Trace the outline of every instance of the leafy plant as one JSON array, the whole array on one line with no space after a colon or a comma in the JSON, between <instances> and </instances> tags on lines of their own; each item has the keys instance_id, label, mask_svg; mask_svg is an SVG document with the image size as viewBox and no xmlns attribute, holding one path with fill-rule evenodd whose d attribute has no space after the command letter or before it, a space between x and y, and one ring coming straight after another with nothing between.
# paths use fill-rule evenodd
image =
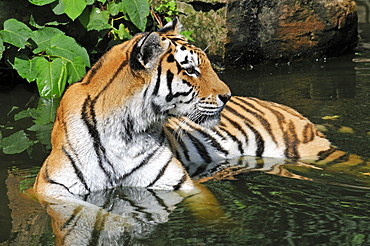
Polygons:
<instances>
[{"instance_id":1,"label":"leafy plant","mask_svg":"<svg viewBox=\"0 0 370 246\"><path fill-rule=\"evenodd\" d=\"M100 51L99 44L103 43L102 53L111 45L131 37L133 33L153 27L153 22L147 23L150 19L149 4L148 0L44 0L28 0L38 8L48 8L51 14L47 20L40 20L31 15L29 23L24 23L15 19L9 19L4 22L4 29L0 31L0 59L5 54L3 59L10 63L20 76L31 82L36 81L40 97L61 97L66 85L79 80L86 73L86 68L90 66L92 57Z\"/></svg>"},{"instance_id":2,"label":"leafy plant","mask_svg":"<svg viewBox=\"0 0 370 246\"><path fill-rule=\"evenodd\" d=\"M177 9L176 1L174 0L162 0L156 8L154 8L155 12L162 16L163 16L163 18L166 22L170 22L173 18L179 15L179 13ZM186 38L191 41L195 41L194 40L190 35L194 32L192 31L181 31L181 35L182 35ZM154 18L156 19L160 26L163 26L162 22L160 18L158 18L156 14L153 14Z\"/></svg>"},{"instance_id":3,"label":"leafy plant","mask_svg":"<svg viewBox=\"0 0 370 246\"><path fill-rule=\"evenodd\" d=\"M14 121L19 122L24 119L28 118L32 119L33 125L25 129L20 130L15 132L8 136L3 138L0 131L0 148L4 154L17 154L26 151L31 154L34 145L39 143L43 145L47 150L51 150L50 134L53 124L55 117L55 113L60 99L50 98L40 98L36 108L30 108L23 110L19 112L14 115ZM12 130L13 127L2 126L6 129ZM14 112L15 108L10 111ZM12 122L11 125L13 125L16 123ZM1 132L5 132L4 130Z\"/></svg>"},{"instance_id":4,"label":"leafy plant","mask_svg":"<svg viewBox=\"0 0 370 246\"><path fill-rule=\"evenodd\" d=\"M160 14L164 15L164 19L168 22L170 22L174 17L178 16L179 12L178 12L175 0L162 0L159 5L155 8L155 11Z\"/></svg>"}]
</instances>

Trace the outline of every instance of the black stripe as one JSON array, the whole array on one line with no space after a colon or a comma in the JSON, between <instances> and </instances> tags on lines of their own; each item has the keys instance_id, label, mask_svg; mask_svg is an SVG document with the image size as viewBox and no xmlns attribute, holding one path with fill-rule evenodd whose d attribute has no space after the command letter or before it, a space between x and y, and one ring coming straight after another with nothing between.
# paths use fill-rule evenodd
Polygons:
<instances>
[{"instance_id":1,"label":"black stripe","mask_svg":"<svg viewBox=\"0 0 370 246\"><path fill-rule=\"evenodd\" d=\"M175 191L180 189L183 184L184 184L187 179L187 175L184 173L182 177L178 183L177 185L173 186L173 188Z\"/></svg>"},{"instance_id":2,"label":"black stripe","mask_svg":"<svg viewBox=\"0 0 370 246\"><path fill-rule=\"evenodd\" d=\"M170 213L173 211L165 204L163 199L157 196L157 194L152 190L148 189L148 190L152 195L160 206L163 207L164 210Z\"/></svg>"},{"instance_id":3,"label":"black stripe","mask_svg":"<svg viewBox=\"0 0 370 246\"><path fill-rule=\"evenodd\" d=\"M124 194L122 194L119 198L127 202L131 207L135 208L135 211L140 214L145 216L142 220L141 217L137 216L136 215L134 219L140 222L147 224L149 222L147 221L152 221L156 220L153 217L153 213L149 212L148 211L148 207L140 205L140 203L136 203L141 201L137 200L131 200L131 198ZM127 245L126 243L125 245Z\"/></svg>"},{"instance_id":4,"label":"black stripe","mask_svg":"<svg viewBox=\"0 0 370 246\"><path fill-rule=\"evenodd\" d=\"M206 163L211 163L212 161L212 159L209 154L206 147L204 146L202 142L201 142L195 137L191 134L187 134L187 136L191 141L193 145L196 149L198 153Z\"/></svg>"},{"instance_id":5,"label":"black stripe","mask_svg":"<svg viewBox=\"0 0 370 246\"><path fill-rule=\"evenodd\" d=\"M213 128L212 131L213 129L214 133L218 135L222 140L222 141L226 141L227 138L220 132L220 128Z\"/></svg>"},{"instance_id":6,"label":"black stripe","mask_svg":"<svg viewBox=\"0 0 370 246\"><path fill-rule=\"evenodd\" d=\"M302 132L303 136L303 140L302 143L307 143L313 141L315 137L315 130L316 130L312 124L308 123L304 126L303 133Z\"/></svg>"},{"instance_id":7,"label":"black stripe","mask_svg":"<svg viewBox=\"0 0 370 246\"><path fill-rule=\"evenodd\" d=\"M153 93L154 96L158 95L159 87L160 87L161 77L162 67L160 66L158 66L157 71L157 78L155 86Z\"/></svg>"},{"instance_id":8,"label":"black stripe","mask_svg":"<svg viewBox=\"0 0 370 246\"><path fill-rule=\"evenodd\" d=\"M231 107L227 104L226 105L224 109L224 111L227 111L236 116L239 118L241 118L246 122L250 122L248 123L253 124L249 119L245 118L245 116L241 114L237 111Z\"/></svg>"},{"instance_id":9,"label":"black stripe","mask_svg":"<svg viewBox=\"0 0 370 246\"><path fill-rule=\"evenodd\" d=\"M66 189L70 194L75 194L71 192L68 187L61 183L57 182L54 180L50 178L48 170L48 166L49 162L46 162L45 171L43 176L45 180L49 183L59 185Z\"/></svg>"},{"instance_id":10,"label":"black stripe","mask_svg":"<svg viewBox=\"0 0 370 246\"><path fill-rule=\"evenodd\" d=\"M74 232L76 227L78 226L78 223L81 218L81 215L77 216L77 215L83 209L82 206L83 205L79 206L75 209L74 210L72 215L63 225L60 229L60 231L65 231L64 236L63 234L61 245L65 245L64 242L65 242L67 237L71 235L75 236L70 232ZM70 222L74 221L74 223L73 224ZM65 229L70 229L66 231Z\"/></svg>"},{"instance_id":11,"label":"black stripe","mask_svg":"<svg viewBox=\"0 0 370 246\"><path fill-rule=\"evenodd\" d=\"M174 74L169 70L168 69L166 77L167 81L167 87L169 91L168 95L166 96L166 100L167 102L171 101L173 97L172 92L172 84L174 76Z\"/></svg>"},{"instance_id":12,"label":"black stripe","mask_svg":"<svg viewBox=\"0 0 370 246\"><path fill-rule=\"evenodd\" d=\"M175 61L174 55L172 54L170 54L167 58L167 62L172 63Z\"/></svg>"},{"instance_id":13,"label":"black stripe","mask_svg":"<svg viewBox=\"0 0 370 246\"><path fill-rule=\"evenodd\" d=\"M170 39L171 43L176 47L178 44L175 42L178 40L174 40Z\"/></svg>"},{"instance_id":14,"label":"black stripe","mask_svg":"<svg viewBox=\"0 0 370 246\"><path fill-rule=\"evenodd\" d=\"M147 96L148 91L149 87L146 87L143 93L143 98L144 100Z\"/></svg>"},{"instance_id":15,"label":"black stripe","mask_svg":"<svg viewBox=\"0 0 370 246\"><path fill-rule=\"evenodd\" d=\"M176 98L180 96L187 96L191 93L193 92L193 88L190 88L190 90L186 92L176 92L175 94L171 95L167 95L166 99L167 101L171 101L174 98Z\"/></svg>"},{"instance_id":16,"label":"black stripe","mask_svg":"<svg viewBox=\"0 0 370 246\"><path fill-rule=\"evenodd\" d=\"M104 57L106 57L105 56L101 57L98 61L89 71L86 78L84 78L84 82L81 84L86 85L90 83L92 79L98 71L99 70L100 70L104 61Z\"/></svg>"},{"instance_id":17,"label":"black stripe","mask_svg":"<svg viewBox=\"0 0 370 246\"><path fill-rule=\"evenodd\" d=\"M102 211L104 210L100 209L96 215L95 223L93 228L95 228L91 231L91 235L88 246L97 245L98 245L99 240L101 233L103 230L96 228L103 228L105 227L106 219L109 215L108 213L101 214L103 213Z\"/></svg>"},{"instance_id":18,"label":"black stripe","mask_svg":"<svg viewBox=\"0 0 370 246\"><path fill-rule=\"evenodd\" d=\"M231 124L238 130L239 130L244 137L245 137L246 141L246 148L249 140L248 135L240 125L236 122L232 120L228 117L226 115L222 114L222 118L226 119ZM227 133L232 139L238 143L238 148L241 155L245 154L244 153L244 150L242 144L242 143L237 137L233 135L227 130L229 128L225 127L220 128L220 129Z\"/></svg>"},{"instance_id":19,"label":"black stripe","mask_svg":"<svg viewBox=\"0 0 370 246\"><path fill-rule=\"evenodd\" d=\"M218 151L221 152L227 156L229 153L228 151L224 149L222 145L213 137L204 131L191 125L187 122L185 122L187 126L188 126L194 130L195 130L202 135L203 138L205 138L207 143L210 143L211 146Z\"/></svg>"},{"instance_id":20,"label":"black stripe","mask_svg":"<svg viewBox=\"0 0 370 246\"><path fill-rule=\"evenodd\" d=\"M284 135L283 137L285 144L286 147L284 153L286 157L291 158L300 158L300 156L298 152L297 147L300 142L297 136L296 132L295 127L292 121L290 119L288 126L288 131L284 131Z\"/></svg>"},{"instance_id":21,"label":"black stripe","mask_svg":"<svg viewBox=\"0 0 370 246\"><path fill-rule=\"evenodd\" d=\"M257 147L255 155L258 157L261 157L263 154L265 147L265 143L260 133L253 127L248 123L246 121L245 123L251 130L254 133L256 142L257 143Z\"/></svg>"},{"instance_id":22,"label":"black stripe","mask_svg":"<svg viewBox=\"0 0 370 246\"><path fill-rule=\"evenodd\" d=\"M196 95L197 95L196 91L193 91L193 92L190 99L187 101L183 102L184 104L188 104L193 101Z\"/></svg>"},{"instance_id":23,"label":"black stripe","mask_svg":"<svg viewBox=\"0 0 370 246\"><path fill-rule=\"evenodd\" d=\"M189 150L188 149L185 144L182 140L182 139L176 137L176 133L173 132L176 131L169 127L164 126L166 127L166 128L171 134L176 141L180 146L180 147L182 151L180 152L183 153L187 161L190 162ZM177 126L180 127L181 129L181 126Z\"/></svg>"},{"instance_id":24,"label":"black stripe","mask_svg":"<svg viewBox=\"0 0 370 246\"><path fill-rule=\"evenodd\" d=\"M248 113L249 113L256 117L260 122L263 127L264 127L271 137L274 143L277 144L277 141L275 137L272 133L271 124L265 118L263 115L259 114L256 112L249 110L251 109L246 108L246 106L239 103L234 100L231 100L229 101L237 105L247 112ZM244 116L240 114L237 115L243 119L245 119L245 116ZM251 105L249 104L244 101L242 102L246 104L249 106ZM257 110L260 112L262 111ZM239 99L238 97L237 99Z\"/></svg>"},{"instance_id":25,"label":"black stripe","mask_svg":"<svg viewBox=\"0 0 370 246\"><path fill-rule=\"evenodd\" d=\"M326 164L326 166L331 166L339 163L348 162L349 159L351 155L349 153L343 152L343 155L342 155L338 157L334 160L329 163Z\"/></svg>"},{"instance_id":26,"label":"black stripe","mask_svg":"<svg viewBox=\"0 0 370 246\"><path fill-rule=\"evenodd\" d=\"M129 142L133 139L133 135L132 134L134 131L134 120L133 120L131 115L129 114L127 114L125 118L122 120L122 124L124 127L125 131L123 132L121 132L121 137L124 141Z\"/></svg>"},{"instance_id":27,"label":"black stripe","mask_svg":"<svg viewBox=\"0 0 370 246\"><path fill-rule=\"evenodd\" d=\"M251 108L252 108L257 111L261 114L264 115L265 113L256 107L254 107L256 106L250 103L246 101L248 100L251 100L257 103L258 105L266 108L266 106L262 106L260 102L261 101L255 98L247 97L249 98L234 96L229 100L234 102L234 98L235 99L242 102L244 104Z\"/></svg>"},{"instance_id":28,"label":"black stripe","mask_svg":"<svg viewBox=\"0 0 370 246\"><path fill-rule=\"evenodd\" d=\"M337 149L333 147L330 147L328 150L322 151L319 152L318 155L319 156L318 161L324 160L325 159L330 155L336 151L337 151Z\"/></svg>"},{"instance_id":29,"label":"black stripe","mask_svg":"<svg viewBox=\"0 0 370 246\"><path fill-rule=\"evenodd\" d=\"M173 159L172 155L171 157L167 162L161 169L158 173L157 175L147 187L150 187L154 185L164 174L166 169Z\"/></svg>"},{"instance_id":30,"label":"black stripe","mask_svg":"<svg viewBox=\"0 0 370 246\"><path fill-rule=\"evenodd\" d=\"M126 173L119 178L120 181L122 181L128 177L129 176L133 174L134 172L142 167L143 167L148 164L151 159L157 152L160 148L160 147L158 148L153 151L147 156L144 159L140 164L135 167L130 171Z\"/></svg>"},{"instance_id":31,"label":"black stripe","mask_svg":"<svg viewBox=\"0 0 370 246\"><path fill-rule=\"evenodd\" d=\"M67 219L65 223L63 223L62 227L61 225L59 229L62 230L67 229L72 227L72 228L75 226L71 226L72 223L76 218L75 225L77 220L78 221L79 220L79 216L77 216L82 209L83 206L81 205L79 206L77 206L74 210L71 216ZM70 229L69 233L71 231Z\"/></svg>"},{"instance_id":32,"label":"black stripe","mask_svg":"<svg viewBox=\"0 0 370 246\"><path fill-rule=\"evenodd\" d=\"M82 172L81 171L77 166L76 163L72 157L64 147L62 147L62 150L64 153L68 158L76 174L80 181L83 185L85 189L89 192L90 192L90 189L87 184L84 177Z\"/></svg>"},{"instance_id":33,"label":"black stripe","mask_svg":"<svg viewBox=\"0 0 370 246\"><path fill-rule=\"evenodd\" d=\"M123 61L113 75L105 86L98 94L94 99L95 100L97 100L98 97L113 83L111 82L114 82L117 76L128 63L128 61L126 60L124 61Z\"/></svg>"},{"instance_id":34,"label":"black stripe","mask_svg":"<svg viewBox=\"0 0 370 246\"><path fill-rule=\"evenodd\" d=\"M100 135L97 129L97 124L95 112L94 108L96 101L97 100L91 100L90 96L87 96L83 105L81 114L81 118L87 127L90 135L92 137L94 150L96 154L98 161L99 167L102 169L110 183L111 184L113 185L113 180L110 179L111 175L105 167L103 161L106 161L111 167L112 171L114 171L113 165L111 164L106 155L106 152L104 147L101 142Z\"/></svg>"},{"instance_id":35,"label":"black stripe","mask_svg":"<svg viewBox=\"0 0 370 246\"><path fill-rule=\"evenodd\" d=\"M191 173L192 178L193 177L197 177L201 175L200 174L206 173L204 172L208 169L206 168L210 165L207 163L205 164L203 164L197 167L198 168L194 171L196 172ZM217 166L218 168L218 165Z\"/></svg>"}]
</instances>

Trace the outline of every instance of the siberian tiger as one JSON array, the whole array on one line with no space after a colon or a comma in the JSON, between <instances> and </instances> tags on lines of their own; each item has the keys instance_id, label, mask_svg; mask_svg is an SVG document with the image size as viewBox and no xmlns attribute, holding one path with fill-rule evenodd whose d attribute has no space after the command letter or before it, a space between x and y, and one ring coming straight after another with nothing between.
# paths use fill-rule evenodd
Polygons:
<instances>
[{"instance_id":1,"label":"siberian tiger","mask_svg":"<svg viewBox=\"0 0 370 246\"><path fill-rule=\"evenodd\" d=\"M60 103L52 133L52 150L39 172L34 187L36 193L43 197L59 198L122 186L145 187L162 190L190 190L194 188L194 184L182 164L191 165L195 163L209 163L246 155L297 158L308 156L317 156L332 149L330 143L314 126L311 122L292 109L278 104L259 100L254 98L231 97L230 90L217 76L204 52L186 41L179 33L179 21L175 19L156 32L138 34L130 40L114 47L96 63L79 83L75 83L67 89Z\"/></svg>"}]
</instances>

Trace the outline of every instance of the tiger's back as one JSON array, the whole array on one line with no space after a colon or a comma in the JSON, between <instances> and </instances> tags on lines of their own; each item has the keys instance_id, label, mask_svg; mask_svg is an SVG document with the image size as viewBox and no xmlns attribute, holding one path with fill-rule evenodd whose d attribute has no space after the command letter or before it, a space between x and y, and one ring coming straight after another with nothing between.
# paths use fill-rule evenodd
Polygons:
<instances>
[{"instance_id":1,"label":"tiger's back","mask_svg":"<svg viewBox=\"0 0 370 246\"><path fill-rule=\"evenodd\" d=\"M226 105L225 109L221 113L220 123L214 127L207 128L183 118L172 118L166 126L167 131L173 151L176 152L176 156L184 163L208 163L245 156L269 157L284 158L310 158L315 159L323 153L330 150L332 147L330 143L320 131L306 118L291 108L280 104L249 97L243 97L233 96Z\"/></svg>"}]
</instances>

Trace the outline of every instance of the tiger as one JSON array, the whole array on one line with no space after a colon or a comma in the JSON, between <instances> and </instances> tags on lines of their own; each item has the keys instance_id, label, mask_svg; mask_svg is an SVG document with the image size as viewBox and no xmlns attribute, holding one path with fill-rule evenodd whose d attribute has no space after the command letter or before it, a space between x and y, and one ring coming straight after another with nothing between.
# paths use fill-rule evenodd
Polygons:
<instances>
[{"instance_id":1,"label":"tiger","mask_svg":"<svg viewBox=\"0 0 370 246\"><path fill-rule=\"evenodd\" d=\"M114 47L99 59L95 65L88 71L81 81L70 86L63 95L58 108L51 135L52 150L39 171L34 186L35 192L41 197L63 198L121 186L142 187L163 190L192 190L194 186L183 165L173 154L163 129L164 122L170 117L186 116L193 121L206 126L211 126L217 123L221 112L231 95L229 87L217 76L204 52L189 43L179 34L180 22L175 19L156 32L136 34L133 38Z\"/></svg>"},{"instance_id":2,"label":"tiger","mask_svg":"<svg viewBox=\"0 0 370 246\"><path fill-rule=\"evenodd\" d=\"M333 150L331 144L325 137L311 122L296 111L286 106L253 98L232 96L229 87L218 77L204 51L188 42L180 33L182 24L176 18L157 31L137 34L129 40L113 47L97 61L80 82L75 83L68 88L60 101L51 135L52 150L40 169L33 188L41 199L49 197L61 199L117 187L143 187L158 190L193 190L196 186L186 170L196 163L211 163L247 155L266 157L292 158L317 157Z\"/></svg>"}]
</instances>

